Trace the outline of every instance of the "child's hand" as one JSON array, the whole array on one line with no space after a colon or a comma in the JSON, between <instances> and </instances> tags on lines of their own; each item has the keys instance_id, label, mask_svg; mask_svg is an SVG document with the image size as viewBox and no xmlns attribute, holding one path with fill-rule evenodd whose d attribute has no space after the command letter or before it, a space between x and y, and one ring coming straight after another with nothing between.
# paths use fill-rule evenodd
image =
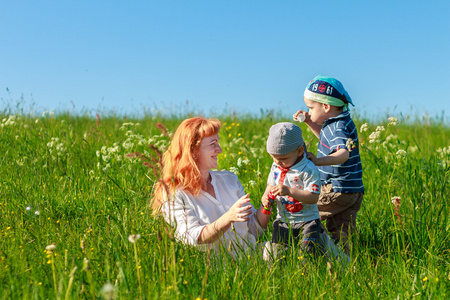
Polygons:
<instances>
[{"instance_id":1,"label":"child's hand","mask_svg":"<svg viewBox=\"0 0 450 300\"><path fill-rule=\"evenodd\" d=\"M263 195L261 200L264 207L269 207L273 204L271 204L269 199L268 196L269 195L264 194L266 195Z\"/></svg>"},{"instance_id":2,"label":"child's hand","mask_svg":"<svg viewBox=\"0 0 450 300\"><path fill-rule=\"evenodd\" d=\"M310 121L310 117L308 113L304 111L300 110L295 113L294 112L293 119L294 121L298 122L297 116L301 114L302 115L304 116L304 122L307 123Z\"/></svg>"},{"instance_id":3,"label":"child's hand","mask_svg":"<svg viewBox=\"0 0 450 300\"><path fill-rule=\"evenodd\" d=\"M311 152L307 152L307 158L315 164L317 165L317 158L314 154L314 153Z\"/></svg>"},{"instance_id":4,"label":"child's hand","mask_svg":"<svg viewBox=\"0 0 450 300\"><path fill-rule=\"evenodd\" d=\"M290 190L288 186L281 184L278 185L272 188L271 192L276 196L290 196Z\"/></svg>"}]
</instances>

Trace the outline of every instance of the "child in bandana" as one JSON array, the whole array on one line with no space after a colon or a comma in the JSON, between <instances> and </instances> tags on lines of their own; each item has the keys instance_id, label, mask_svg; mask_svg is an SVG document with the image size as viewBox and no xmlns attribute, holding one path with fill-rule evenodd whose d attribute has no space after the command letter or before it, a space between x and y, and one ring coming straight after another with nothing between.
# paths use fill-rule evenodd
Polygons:
<instances>
[{"instance_id":1,"label":"child in bandana","mask_svg":"<svg viewBox=\"0 0 450 300\"><path fill-rule=\"evenodd\" d=\"M353 105L352 100L340 81L332 77L316 76L307 86L304 93L304 101L310 112L299 110L292 116L296 121L299 114L303 115L305 123L319 139L317 157L309 151L306 156L319 168L322 186L318 206L321 220L326 220L326 227L336 242L342 242L347 253L349 252L348 237L356 227L356 218L363 199L364 189L362 178L362 166L359 151L359 142L356 127L351 118L348 107L349 103Z\"/></svg>"},{"instance_id":2,"label":"child in bandana","mask_svg":"<svg viewBox=\"0 0 450 300\"><path fill-rule=\"evenodd\" d=\"M288 249L290 245L296 245L300 243L301 247L307 252L316 255L323 254L325 249L325 241L319 217L319 212L316 204L319 198L320 190L320 175L316 166L307 158L301 128L291 123L286 122L273 125L270 129L267 145L267 151L273 159L273 164L267 182L267 187L262 199L263 206L263 213L270 214L272 203L276 201L277 211L277 217L273 224L272 244L267 247L276 257L276 248L284 251Z\"/></svg>"}]
</instances>

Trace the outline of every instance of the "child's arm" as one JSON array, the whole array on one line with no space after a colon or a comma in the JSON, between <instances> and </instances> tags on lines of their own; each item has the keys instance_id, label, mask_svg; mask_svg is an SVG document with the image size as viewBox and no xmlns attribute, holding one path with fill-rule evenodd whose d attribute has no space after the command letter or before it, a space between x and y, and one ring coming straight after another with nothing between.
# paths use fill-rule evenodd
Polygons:
<instances>
[{"instance_id":1,"label":"child's arm","mask_svg":"<svg viewBox=\"0 0 450 300\"><path fill-rule=\"evenodd\" d=\"M263 205L263 206L267 207L271 207L272 205L268 197L269 192L272 190L273 186L272 186L269 184L267 184L266 189L263 195L261 200Z\"/></svg>"},{"instance_id":2,"label":"child's arm","mask_svg":"<svg viewBox=\"0 0 450 300\"><path fill-rule=\"evenodd\" d=\"M307 153L307 158L310 160L317 166L338 165L343 163L347 161L349 157L349 151L346 149L340 149L335 152L331 153L330 155L318 158L312 153L310 152Z\"/></svg>"},{"instance_id":3,"label":"child's arm","mask_svg":"<svg viewBox=\"0 0 450 300\"><path fill-rule=\"evenodd\" d=\"M285 185L279 184L279 185L272 188L272 193L276 196L280 195L281 196L289 196L303 203L308 204L313 204L317 203L319 198L319 194L310 192L311 191L305 190L301 190L291 187Z\"/></svg>"},{"instance_id":4,"label":"child's arm","mask_svg":"<svg viewBox=\"0 0 450 300\"><path fill-rule=\"evenodd\" d=\"M322 127L322 126L316 123L312 122L308 113L304 111L300 110L293 115L293 120L296 121L297 121L297 117L299 114L303 114L305 117L304 123L307 125L316 136L318 139L320 136L320 131Z\"/></svg>"}]
</instances>

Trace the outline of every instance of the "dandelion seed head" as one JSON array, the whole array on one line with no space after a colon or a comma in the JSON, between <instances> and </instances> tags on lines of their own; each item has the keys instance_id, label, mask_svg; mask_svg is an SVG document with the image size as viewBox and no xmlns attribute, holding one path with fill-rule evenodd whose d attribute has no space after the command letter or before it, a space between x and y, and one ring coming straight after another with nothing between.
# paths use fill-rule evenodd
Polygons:
<instances>
[{"instance_id":1,"label":"dandelion seed head","mask_svg":"<svg viewBox=\"0 0 450 300\"><path fill-rule=\"evenodd\" d=\"M138 239L139 240L141 237L141 235L139 234L135 234L133 235L129 235L128 238L129 242L134 243L136 243Z\"/></svg>"}]
</instances>

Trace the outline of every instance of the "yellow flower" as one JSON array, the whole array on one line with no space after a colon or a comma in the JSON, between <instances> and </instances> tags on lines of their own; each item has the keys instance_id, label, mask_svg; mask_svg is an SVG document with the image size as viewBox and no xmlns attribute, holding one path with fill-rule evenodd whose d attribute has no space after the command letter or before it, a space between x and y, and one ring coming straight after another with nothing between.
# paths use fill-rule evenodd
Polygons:
<instances>
[{"instance_id":1,"label":"yellow flower","mask_svg":"<svg viewBox=\"0 0 450 300\"><path fill-rule=\"evenodd\" d=\"M421 280L424 282L426 282L428 279L428 277L425 277Z\"/></svg>"}]
</instances>

